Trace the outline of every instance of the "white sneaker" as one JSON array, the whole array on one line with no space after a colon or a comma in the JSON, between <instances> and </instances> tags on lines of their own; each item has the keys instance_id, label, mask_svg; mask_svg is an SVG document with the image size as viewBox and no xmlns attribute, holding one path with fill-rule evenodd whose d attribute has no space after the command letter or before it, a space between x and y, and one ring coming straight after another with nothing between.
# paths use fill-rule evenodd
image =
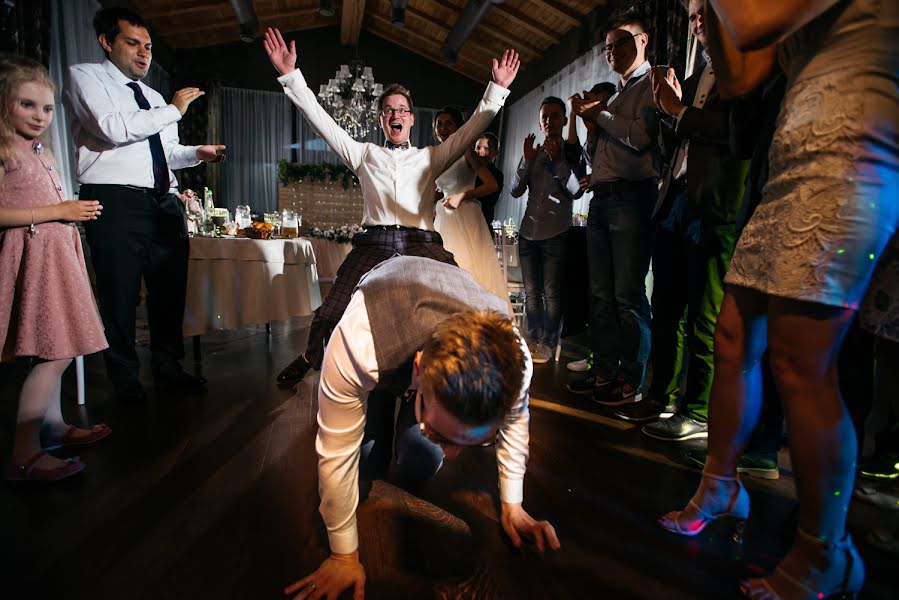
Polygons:
<instances>
[{"instance_id":1,"label":"white sneaker","mask_svg":"<svg viewBox=\"0 0 899 600\"><path fill-rule=\"evenodd\" d=\"M586 358L581 360L568 362L566 366L568 370L575 372L587 372L587 367L588 359Z\"/></svg>"},{"instance_id":2,"label":"white sneaker","mask_svg":"<svg viewBox=\"0 0 899 600\"><path fill-rule=\"evenodd\" d=\"M549 361L552 357L552 350L546 345L542 343L538 343L532 351L531 355L533 364L543 364Z\"/></svg>"}]
</instances>

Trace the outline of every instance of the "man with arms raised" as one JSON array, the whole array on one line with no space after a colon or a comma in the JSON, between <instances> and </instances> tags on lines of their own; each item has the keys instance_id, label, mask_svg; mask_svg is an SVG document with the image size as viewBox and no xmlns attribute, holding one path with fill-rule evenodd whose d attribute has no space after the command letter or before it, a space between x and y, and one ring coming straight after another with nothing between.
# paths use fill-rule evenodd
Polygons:
<instances>
[{"instance_id":1,"label":"man with arms raised","mask_svg":"<svg viewBox=\"0 0 899 600\"><path fill-rule=\"evenodd\" d=\"M492 60L492 79L471 118L445 143L424 148L410 147L409 136L414 120L409 90L397 84L389 85L379 99L380 123L386 138L385 147L355 141L341 129L318 103L315 94L307 85L300 70L295 68L297 56L295 41L288 47L278 30L270 28L265 35L264 46L273 65L281 75L278 80L312 127L349 168L358 176L363 194L363 211L362 224L366 232L353 238L353 249L338 270L333 287L316 313L311 325L307 350L280 373L278 383L292 383L300 380L310 368L321 366L324 343L328 333L340 319L360 278L374 266L396 254L423 256L454 265L453 256L444 249L440 235L433 230L433 194L436 179L472 145L503 105L519 67L518 54L513 50L505 51L501 60Z\"/></svg>"},{"instance_id":2,"label":"man with arms raised","mask_svg":"<svg viewBox=\"0 0 899 600\"><path fill-rule=\"evenodd\" d=\"M315 572L285 589L286 594L300 593L295 598L334 598L347 588L354 587L356 600L363 598L365 577L358 553L358 535L355 513L359 500L358 477L377 477L385 472L394 454L401 479L418 482L437 473L445 459L457 456L463 447L497 446L502 527L517 548L523 535L532 538L539 551L560 546L553 527L546 521L535 521L522 507L523 481L528 455L528 388L533 368L525 343L505 313L507 303L479 286L470 275L458 267L420 257L400 256L380 263L363 278L333 334L324 357L319 391L318 436L320 510L328 532L331 555ZM397 394L407 393L394 422Z\"/></svg>"}]
</instances>

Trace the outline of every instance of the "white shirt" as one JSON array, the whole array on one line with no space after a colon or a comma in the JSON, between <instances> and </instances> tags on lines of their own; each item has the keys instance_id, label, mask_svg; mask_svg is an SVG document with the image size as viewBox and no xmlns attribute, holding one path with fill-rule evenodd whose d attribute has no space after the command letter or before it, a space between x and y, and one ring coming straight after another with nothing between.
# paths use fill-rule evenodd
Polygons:
<instances>
[{"instance_id":1,"label":"white shirt","mask_svg":"<svg viewBox=\"0 0 899 600\"><path fill-rule=\"evenodd\" d=\"M366 396L380 380L370 325L362 291L356 291L343 316L330 337L323 363L319 387L318 433L316 439L316 449L319 456L319 492L321 499L320 511L328 531L331 551L344 554L354 552L358 546L356 511L358 503L358 475L360 450L365 428ZM500 438L496 447L501 501L508 503L520 503L523 498L523 482L528 456L529 430L528 391L533 369L526 344L521 340L526 363L520 396L500 430Z\"/></svg>"},{"instance_id":2,"label":"white shirt","mask_svg":"<svg viewBox=\"0 0 899 600\"><path fill-rule=\"evenodd\" d=\"M159 93L141 82L137 82L151 107L148 111L139 108L132 89L127 86L133 81L108 60L98 64L90 63L73 65L69 68L64 93L64 102L70 118L72 132L77 150L77 165L76 180L82 184L119 184L151 189L155 187L150 148L148 138L154 134L159 133L168 164L171 190L177 190L177 180L171 170L195 166L201 162L196 156L197 146L184 146L179 143L177 124L182 115L175 106L166 102Z\"/></svg>"},{"instance_id":3,"label":"white shirt","mask_svg":"<svg viewBox=\"0 0 899 600\"><path fill-rule=\"evenodd\" d=\"M711 63L707 61L703 67L691 107L702 108L715 83L715 78ZM678 155L674 164L674 179L678 180L686 175L687 167L687 160L689 149L689 139L684 139L681 144L678 151ZM684 106L680 111L676 119L676 126L680 124L681 119L688 107Z\"/></svg>"},{"instance_id":4,"label":"white shirt","mask_svg":"<svg viewBox=\"0 0 899 600\"><path fill-rule=\"evenodd\" d=\"M384 147L352 139L319 104L314 93L307 85L302 73L298 69L278 78L288 96L299 109L312 127L359 179L363 195L363 210L362 225L396 225L433 231L434 196L435 180L472 145L502 106L509 94L509 90L490 82L482 99L469 120L441 145L403 150L390 150Z\"/></svg>"}]
</instances>

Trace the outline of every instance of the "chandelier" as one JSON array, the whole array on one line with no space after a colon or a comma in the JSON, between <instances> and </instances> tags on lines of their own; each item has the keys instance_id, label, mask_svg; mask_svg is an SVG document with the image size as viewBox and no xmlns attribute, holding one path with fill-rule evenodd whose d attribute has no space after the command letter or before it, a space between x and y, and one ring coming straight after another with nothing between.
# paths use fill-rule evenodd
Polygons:
<instances>
[{"instance_id":1,"label":"chandelier","mask_svg":"<svg viewBox=\"0 0 899 600\"><path fill-rule=\"evenodd\" d=\"M321 84L318 96L319 102L341 128L355 139L362 139L372 130L378 121L378 99L383 91L383 85L374 81L371 67L365 66L363 61L356 60L349 65L342 64L334 77L326 84Z\"/></svg>"}]
</instances>

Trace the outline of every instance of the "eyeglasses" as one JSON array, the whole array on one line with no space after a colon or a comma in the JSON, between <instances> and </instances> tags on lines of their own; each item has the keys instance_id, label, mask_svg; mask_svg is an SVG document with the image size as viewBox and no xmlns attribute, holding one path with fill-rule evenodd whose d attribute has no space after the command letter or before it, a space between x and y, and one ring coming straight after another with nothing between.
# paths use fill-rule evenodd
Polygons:
<instances>
[{"instance_id":1,"label":"eyeglasses","mask_svg":"<svg viewBox=\"0 0 899 600\"><path fill-rule=\"evenodd\" d=\"M419 421L420 434L433 443L439 445L448 445L462 447L491 447L497 444L499 437L498 431L489 439L479 443L469 444L462 444L458 442L450 440L438 432L435 431L423 421ZM424 396L419 389L415 394L414 398L421 403L419 415L424 413Z\"/></svg>"},{"instance_id":2,"label":"eyeglasses","mask_svg":"<svg viewBox=\"0 0 899 600\"><path fill-rule=\"evenodd\" d=\"M605 45L601 48L601 52L606 55L611 53L615 48L620 47L630 42L631 39L639 35L647 35L643 32L640 32L627 36L609 44Z\"/></svg>"},{"instance_id":3,"label":"eyeglasses","mask_svg":"<svg viewBox=\"0 0 899 600\"><path fill-rule=\"evenodd\" d=\"M390 107L385 107L380 110L381 116L388 118L395 114L397 117L403 118L412 112L409 108L405 107L400 107L396 108Z\"/></svg>"}]
</instances>

